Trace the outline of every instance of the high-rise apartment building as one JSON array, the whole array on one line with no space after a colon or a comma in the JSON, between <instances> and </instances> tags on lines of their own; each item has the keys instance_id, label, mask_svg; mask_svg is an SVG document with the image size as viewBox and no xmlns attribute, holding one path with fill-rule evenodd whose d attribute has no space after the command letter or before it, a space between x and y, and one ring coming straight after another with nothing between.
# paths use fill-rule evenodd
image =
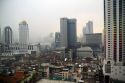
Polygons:
<instances>
[{"instance_id":1,"label":"high-rise apartment building","mask_svg":"<svg viewBox=\"0 0 125 83\"><path fill-rule=\"evenodd\" d=\"M19 40L20 44L28 44L29 42L29 32L28 25L26 21L22 21L19 25Z\"/></svg>"},{"instance_id":2,"label":"high-rise apartment building","mask_svg":"<svg viewBox=\"0 0 125 83\"><path fill-rule=\"evenodd\" d=\"M111 78L120 80L124 80L125 74L123 74L125 70L125 0L104 0L104 29L105 33L104 38L105 44L104 42L105 46L105 62L104 60L105 66L104 70L105 75L107 75L111 76Z\"/></svg>"},{"instance_id":3,"label":"high-rise apartment building","mask_svg":"<svg viewBox=\"0 0 125 83\"><path fill-rule=\"evenodd\" d=\"M75 19L61 18L60 21L60 28L61 42L61 46L67 48L74 48L76 45L77 40L76 31L76 19Z\"/></svg>"},{"instance_id":4,"label":"high-rise apartment building","mask_svg":"<svg viewBox=\"0 0 125 83\"><path fill-rule=\"evenodd\" d=\"M124 29L125 25L125 18L124 20L125 16L125 7L124 9L125 5L124 0L105 0L104 5L104 19L105 35L105 43L106 51L105 49L106 54L106 58L107 60L111 60L115 62L116 63L123 63L125 58L125 27Z\"/></svg>"}]
</instances>

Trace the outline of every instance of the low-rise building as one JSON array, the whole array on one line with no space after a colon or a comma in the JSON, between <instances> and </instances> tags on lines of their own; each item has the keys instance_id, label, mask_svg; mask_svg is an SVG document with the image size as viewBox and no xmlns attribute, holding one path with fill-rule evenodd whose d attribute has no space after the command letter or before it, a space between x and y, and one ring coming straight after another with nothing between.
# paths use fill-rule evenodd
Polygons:
<instances>
[{"instance_id":1,"label":"low-rise building","mask_svg":"<svg viewBox=\"0 0 125 83\"><path fill-rule=\"evenodd\" d=\"M70 78L69 77L69 69L68 68L64 68L60 73L61 78L64 80L68 79L67 80Z\"/></svg>"},{"instance_id":2,"label":"low-rise building","mask_svg":"<svg viewBox=\"0 0 125 83\"><path fill-rule=\"evenodd\" d=\"M111 68L111 78L113 78L115 80L120 80L125 81L125 67L123 66L114 66L112 67Z\"/></svg>"},{"instance_id":3,"label":"low-rise building","mask_svg":"<svg viewBox=\"0 0 125 83\"><path fill-rule=\"evenodd\" d=\"M9 46L11 50L11 53L16 54L29 54L38 55L40 53L40 49L38 45L29 44L29 45L22 44L16 43L12 44L9 45Z\"/></svg>"},{"instance_id":4,"label":"low-rise building","mask_svg":"<svg viewBox=\"0 0 125 83\"><path fill-rule=\"evenodd\" d=\"M89 47L83 47L78 49L77 50L77 57L82 59L83 58L89 57L93 57L93 50Z\"/></svg>"}]
</instances>

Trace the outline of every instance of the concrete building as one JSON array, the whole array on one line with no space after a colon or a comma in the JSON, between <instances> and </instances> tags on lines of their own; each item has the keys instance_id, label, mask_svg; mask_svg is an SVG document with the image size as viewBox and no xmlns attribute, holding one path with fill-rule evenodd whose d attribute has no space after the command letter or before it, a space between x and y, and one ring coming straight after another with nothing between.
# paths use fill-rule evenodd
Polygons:
<instances>
[{"instance_id":1,"label":"concrete building","mask_svg":"<svg viewBox=\"0 0 125 83\"><path fill-rule=\"evenodd\" d=\"M10 26L6 26L4 29L3 36L3 43L1 43L1 50L2 52L11 53L11 47L10 49L9 45L12 44L12 30Z\"/></svg>"},{"instance_id":2,"label":"concrete building","mask_svg":"<svg viewBox=\"0 0 125 83\"><path fill-rule=\"evenodd\" d=\"M60 73L60 77L64 80L69 78L69 69L67 68L63 68L63 69Z\"/></svg>"},{"instance_id":3,"label":"concrete building","mask_svg":"<svg viewBox=\"0 0 125 83\"><path fill-rule=\"evenodd\" d=\"M83 28L83 35L86 34L93 34L93 22L92 21L88 21L84 27Z\"/></svg>"},{"instance_id":4,"label":"concrete building","mask_svg":"<svg viewBox=\"0 0 125 83\"><path fill-rule=\"evenodd\" d=\"M77 36L76 33L77 35L76 30L76 19L75 19L61 18L60 21L60 27L61 41L61 46L67 48L74 48L76 44L77 40Z\"/></svg>"},{"instance_id":5,"label":"concrete building","mask_svg":"<svg viewBox=\"0 0 125 83\"><path fill-rule=\"evenodd\" d=\"M4 43L7 44L11 44L12 42L12 30L10 26L6 26L4 30Z\"/></svg>"},{"instance_id":6,"label":"concrete building","mask_svg":"<svg viewBox=\"0 0 125 83\"><path fill-rule=\"evenodd\" d=\"M85 41L87 41L83 43L83 46L88 46L92 48L93 52L93 56L97 57L100 52L101 54L102 50L102 33L94 33L92 34L85 34L85 38L86 36Z\"/></svg>"},{"instance_id":7,"label":"concrete building","mask_svg":"<svg viewBox=\"0 0 125 83\"><path fill-rule=\"evenodd\" d=\"M88 57L94 58L93 57L93 50L89 47L83 47L78 49L77 50L77 57L81 59Z\"/></svg>"},{"instance_id":8,"label":"concrete building","mask_svg":"<svg viewBox=\"0 0 125 83\"><path fill-rule=\"evenodd\" d=\"M105 52L104 69L104 74L109 76L113 79L121 80L125 81L124 76L125 78L125 73L124 75L125 69L125 27L124 29L125 25L125 0L104 0L104 23L105 33L104 38L105 44L104 42L105 48ZM122 73L119 73L120 72Z\"/></svg>"},{"instance_id":9,"label":"concrete building","mask_svg":"<svg viewBox=\"0 0 125 83\"><path fill-rule=\"evenodd\" d=\"M21 46L19 51L23 53L24 54L28 52L28 48L29 40L29 32L28 25L26 21L22 21L19 25L19 42L20 46Z\"/></svg>"},{"instance_id":10,"label":"concrete building","mask_svg":"<svg viewBox=\"0 0 125 83\"><path fill-rule=\"evenodd\" d=\"M83 28L83 43L86 43L86 35L84 34L93 34L93 22L92 21L88 21L84 27Z\"/></svg>"},{"instance_id":11,"label":"concrete building","mask_svg":"<svg viewBox=\"0 0 125 83\"><path fill-rule=\"evenodd\" d=\"M55 35L55 48L59 48L61 45L61 39L60 32L56 32Z\"/></svg>"},{"instance_id":12,"label":"concrete building","mask_svg":"<svg viewBox=\"0 0 125 83\"><path fill-rule=\"evenodd\" d=\"M29 30L28 25L26 21L22 21L19 25L19 40L20 44L28 44L29 42Z\"/></svg>"},{"instance_id":13,"label":"concrete building","mask_svg":"<svg viewBox=\"0 0 125 83\"><path fill-rule=\"evenodd\" d=\"M93 32L93 22L92 21L88 21L86 24L85 34L92 34Z\"/></svg>"},{"instance_id":14,"label":"concrete building","mask_svg":"<svg viewBox=\"0 0 125 83\"><path fill-rule=\"evenodd\" d=\"M25 44L13 43L14 44L10 44L9 46L11 49L11 53L15 55L18 54L27 54L25 53L33 55L39 55L40 53L40 49L38 45L29 44L27 47L27 51L25 52L26 51L21 51L25 49L23 48ZM22 45L23 45L23 46L22 47Z\"/></svg>"},{"instance_id":15,"label":"concrete building","mask_svg":"<svg viewBox=\"0 0 125 83\"><path fill-rule=\"evenodd\" d=\"M86 27L83 27L83 42L81 43L85 43L86 41L86 36L85 38L86 31Z\"/></svg>"},{"instance_id":16,"label":"concrete building","mask_svg":"<svg viewBox=\"0 0 125 83\"><path fill-rule=\"evenodd\" d=\"M85 34L86 38L85 42L86 40L86 43L84 44L90 45L94 45L99 47L100 49L102 45L102 34L100 33L94 33L92 34Z\"/></svg>"}]
</instances>

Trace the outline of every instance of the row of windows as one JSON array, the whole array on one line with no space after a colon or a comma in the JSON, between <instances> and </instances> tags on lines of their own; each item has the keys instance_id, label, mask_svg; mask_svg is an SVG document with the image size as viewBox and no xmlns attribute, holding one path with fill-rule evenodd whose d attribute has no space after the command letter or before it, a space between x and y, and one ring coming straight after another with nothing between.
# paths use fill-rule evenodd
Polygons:
<instances>
[{"instance_id":1,"label":"row of windows","mask_svg":"<svg viewBox=\"0 0 125 83\"><path fill-rule=\"evenodd\" d=\"M10 49L15 50L23 49L23 47L10 47ZM28 46L28 50L33 50L33 46Z\"/></svg>"}]
</instances>

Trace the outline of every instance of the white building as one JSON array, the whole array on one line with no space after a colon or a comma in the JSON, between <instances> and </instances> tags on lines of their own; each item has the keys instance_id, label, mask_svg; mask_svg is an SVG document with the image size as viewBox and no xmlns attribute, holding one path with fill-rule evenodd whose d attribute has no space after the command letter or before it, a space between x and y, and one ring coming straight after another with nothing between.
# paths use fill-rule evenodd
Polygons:
<instances>
[{"instance_id":1,"label":"white building","mask_svg":"<svg viewBox=\"0 0 125 83\"><path fill-rule=\"evenodd\" d=\"M20 52L24 53L24 54L28 52L28 48L29 40L29 32L28 25L26 21L22 21L19 25L19 42L20 48Z\"/></svg>"},{"instance_id":2,"label":"white building","mask_svg":"<svg viewBox=\"0 0 125 83\"><path fill-rule=\"evenodd\" d=\"M28 25L26 21L22 21L19 25L19 40L20 44L28 44L29 42L29 32Z\"/></svg>"},{"instance_id":3,"label":"white building","mask_svg":"<svg viewBox=\"0 0 125 83\"><path fill-rule=\"evenodd\" d=\"M27 51L25 51L25 48L23 48L25 44L13 43L12 45L11 43L9 47L11 48L11 53L14 54L30 54L39 55L40 53L40 49L38 45L35 45L31 44L27 45Z\"/></svg>"},{"instance_id":4,"label":"white building","mask_svg":"<svg viewBox=\"0 0 125 83\"><path fill-rule=\"evenodd\" d=\"M125 0L104 0L104 27L105 33L104 38L105 52L104 69L104 74L107 75L111 76L111 78L120 80L124 80L125 82L125 79L122 78L125 77L125 73L124 75L125 69Z\"/></svg>"}]
</instances>

